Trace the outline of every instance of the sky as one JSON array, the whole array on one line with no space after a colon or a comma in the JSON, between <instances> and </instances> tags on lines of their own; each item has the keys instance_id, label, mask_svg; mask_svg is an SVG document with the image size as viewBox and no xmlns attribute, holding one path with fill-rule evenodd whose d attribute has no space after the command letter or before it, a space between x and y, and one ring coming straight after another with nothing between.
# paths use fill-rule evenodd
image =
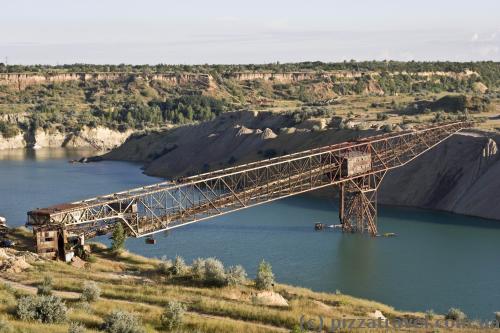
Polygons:
<instances>
[{"instance_id":1,"label":"sky","mask_svg":"<svg viewBox=\"0 0 500 333\"><path fill-rule=\"evenodd\" d=\"M81 63L114 64L124 63L137 64L231 64L311 61L376 60L442 60L457 61L500 60L500 0L346 0L342 1L330 0L210 0L0 0L0 61L12 64L50 64Z\"/></svg>"}]
</instances>

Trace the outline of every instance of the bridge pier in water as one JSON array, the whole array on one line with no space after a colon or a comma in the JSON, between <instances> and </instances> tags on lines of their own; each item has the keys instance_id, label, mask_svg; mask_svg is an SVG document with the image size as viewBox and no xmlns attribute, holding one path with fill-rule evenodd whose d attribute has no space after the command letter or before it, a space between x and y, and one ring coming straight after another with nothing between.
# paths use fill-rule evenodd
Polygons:
<instances>
[{"instance_id":1,"label":"bridge pier in water","mask_svg":"<svg viewBox=\"0 0 500 333\"><path fill-rule=\"evenodd\" d=\"M378 235L377 222L377 192L386 171L357 178L344 182L339 185L339 218L343 232L358 232L363 233L367 232L374 236Z\"/></svg>"}]
</instances>

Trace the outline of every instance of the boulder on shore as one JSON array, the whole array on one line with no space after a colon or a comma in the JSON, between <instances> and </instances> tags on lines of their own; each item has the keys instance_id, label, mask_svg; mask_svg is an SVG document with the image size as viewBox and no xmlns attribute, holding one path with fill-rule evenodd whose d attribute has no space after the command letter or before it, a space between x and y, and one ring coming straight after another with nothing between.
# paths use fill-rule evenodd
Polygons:
<instances>
[{"instance_id":1,"label":"boulder on shore","mask_svg":"<svg viewBox=\"0 0 500 333\"><path fill-rule=\"evenodd\" d=\"M283 296L278 293L271 291L264 291L257 293L253 298L253 302L256 304L269 306L288 307L289 305L287 301Z\"/></svg>"}]
</instances>

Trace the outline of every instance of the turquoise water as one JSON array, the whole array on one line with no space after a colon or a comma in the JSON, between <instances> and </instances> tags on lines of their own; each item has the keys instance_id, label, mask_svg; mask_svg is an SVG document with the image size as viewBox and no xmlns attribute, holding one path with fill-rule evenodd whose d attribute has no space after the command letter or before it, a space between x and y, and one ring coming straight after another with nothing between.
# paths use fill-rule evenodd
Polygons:
<instances>
[{"instance_id":1,"label":"turquoise water","mask_svg":"<svg viewBox=\"0 0 500 333\"><path fill-rule=\"evenodd\" d=\"M399 236L392 238L374 238L331 231L314 232L313 222L337 223L336 201L302 195L244 210L185 227L158 236L156 245L146 245L143 239L128 239L127 246L130 250L151 257L182 255L188 262L197 257L215 256L227 264L242 264L252 276L260 260L264 259L271 262L278 281L322 291L339 290L343 293L387 303L401 310L409 310L445 312L449 307L459 307L472 317L487 319L492 318L493 312L500 310L500 222L437 212L393 207L379 207L379 228L381 232L395 232ZM29 209L154 183L157 179L143 175L138 165L118 162L104 162L89 164L70 164L66 161L89 152L53 150L27 154L21 151L0 154L0 215L7 217L10 225L22 225Z\"/></svg>"}]
</instances>

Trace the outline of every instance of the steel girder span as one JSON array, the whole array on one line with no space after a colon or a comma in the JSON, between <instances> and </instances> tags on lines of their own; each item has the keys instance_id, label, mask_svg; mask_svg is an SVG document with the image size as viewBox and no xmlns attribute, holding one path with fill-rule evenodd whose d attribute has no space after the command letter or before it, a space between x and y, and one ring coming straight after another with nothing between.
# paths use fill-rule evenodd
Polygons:
<instances>
[{"instance_id":1,"label":"steel girder span","mask_svg":"<svg viewBox=\"0 0 500 333\"><path fill-rule=\"evenodd\" d=\"M464 128L472 127L470 122L455 122L417 128L409 131L380 135L349 142L303 151L266 160L237 166L180 179L174 182L165 182L75 202L29 211L27 225L32 226L37 237L37 248L51 255L62 251L60 243L67 243L67 235L84 235L88 237L106 233L119 221L127 227L130 235L140 237L171 229L263 203L333 185L340 185L339 217L344 231L377 233L376 220L376 192L386 172L391 169L404 165ZM60 230L54 236L47 233L52 230ZM53 245L45 243L52 241ZM45 240L44 233L48 236Z\"/></svg>"}]
</instances>

